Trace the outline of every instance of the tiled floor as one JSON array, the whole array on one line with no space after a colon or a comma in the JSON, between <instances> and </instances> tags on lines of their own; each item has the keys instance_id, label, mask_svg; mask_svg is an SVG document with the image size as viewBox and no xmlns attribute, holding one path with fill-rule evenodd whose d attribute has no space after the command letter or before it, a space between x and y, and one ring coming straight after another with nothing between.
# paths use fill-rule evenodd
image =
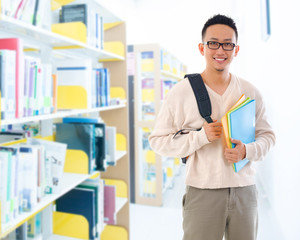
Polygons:
<instances>
[{"instance_id":1,"label":"tiled floor","mask_svg":"<svg viewBox=\"0 0 300 240\"><path fill-rule=\"evenodd\" d=\"M182 226L182 217L181 200L185 189L184 180L185 170L183 165L181 170L181 174L175 178L175 183L173 188L167 191L164 195L164 203L162 207L156 207L133 204L130 205L130 240L181 240L183 235ZM272 211L266 199L259 198L259 223L258 240L285 240L282 235L273 215ZM257 184L258 190L260 192L259 184Z\"/></svg>"}]
</instances>

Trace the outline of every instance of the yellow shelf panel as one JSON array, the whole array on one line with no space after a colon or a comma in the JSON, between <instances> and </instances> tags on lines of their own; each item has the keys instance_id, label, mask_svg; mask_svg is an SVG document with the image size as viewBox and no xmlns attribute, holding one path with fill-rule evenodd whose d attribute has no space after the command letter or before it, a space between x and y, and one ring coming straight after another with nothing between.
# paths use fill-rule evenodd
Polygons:
<instances>
[{"instance_id":1,"label":"yellow shelf panel","mask_svg":"<svg viewBox=\"0 0 300 240\"><path fill-rule=\"evenodd\" d=\"M116 186L116 196L120 198L128 198L127 191L127 186L126 182L122 180L112 179L103 179L105 180L105 184L107 185L111 185Z\"/></svg>"},{"instance_id":2,"label":"yellow shelf panel","mask_svg":"<svg viewBox=\"0 0 300 240\"><path fill-rule=\"evenodd\" d=\"M104 42L104 50L111 53L115 54L119 56L125 57L125 48L123 43L119 41L113 41L109 42Z\"/></svg>"},{"instance_id":3,"label":"yellow shelf panel","mask_svg":"<svg viewBox=\"0 0 300 240\"><path fill-rule=\"evenodd\" d=\"M65 172L83 174L89 174L89 161L88 157L86 153L80 150L77 150L67 149L65 162L64 171Z\"/></svg>"},{"instance_id":4,"label":"yellow shelf panel","mask_svg":"<svg viewBox=\"0 0 300 240\"><path fill-rule=\"evenodd\" d=\"M79 41L86 44L87 42L87 29L84 23L80 22L66 22L68 23L64 23L52 24L51 28L52 32L56 33L69 38Z\"/></svg>"},{"instance_id":5,"label":"yellow shelf panel","mask_svg":"<svg viewBox=\"0 0 300 240\"><path fill-rule=\"evenodd\" d=\"M57 109L87 109L88 106L87 101L87 92L85 88L80 86L58 86L57 91Z\"/></svg>"},{"instance_id":6,"label":"yellow shelf panel","mask_svg":"<svg viewBox=\"0 0 300 240\"><path fill-rule=\"evenodd\" d=\"M87 220L84 216L79 215L60 212L53 212L53 233L55 234L64 236L77 238L82 239L89 239L89 224Z\"/></svg>"},{"instance_id":7,"label":"yellow shelf panel","mask_svg":"<svg viewBox=\"0 0 300 240\"><path fill-rule=\"evenodd\" d=\"M118 133L116 135L116 150L119 151L127 151L127 141L125 135Z\"/></svg>"},{"instance_id":8,"label":"yellow shelf panel","mask_svg":"<svg viewBox=\"0 0 300 240\"><path fill-rule=\"evenodd\" d=\"M125 90L121 87L111 87L110 92L110 97L113 98L119 98L123 100L126 99L126 95Z\"/></svg>"},{"instance_id":9,"label":"yellow shelf panel","mask_svg":"<svg viewBox=\"0 0 300 240\"><path fill-rule=\"evenodd\" d=\"M104 24L104 31L108 30L117 26L118 26L124 22L122 21L117 21L119 22L105 23Z\"/></svg>"},{"instance_id":10,"label":"yellow shelf panel","mask_svg":"<svg viewBox=\"0 0 300 240\"><path fill-rule=\"evenodd\" d=\"M76 0L51 0L51 10L53 11L58 9L62 6L70 3Z\"/></svg>"},{"instance_id":11,"label":"yellow shelf panel","mask_svg":"<svg viewBox=\"0 0 300 240\"><path fill-rule=\"evenodd\" d=\"M127 230L123 227L117 226L107 225L104 229L101 234L101 240L128 240L128 234Z\"/></svg>"}]
</instances>

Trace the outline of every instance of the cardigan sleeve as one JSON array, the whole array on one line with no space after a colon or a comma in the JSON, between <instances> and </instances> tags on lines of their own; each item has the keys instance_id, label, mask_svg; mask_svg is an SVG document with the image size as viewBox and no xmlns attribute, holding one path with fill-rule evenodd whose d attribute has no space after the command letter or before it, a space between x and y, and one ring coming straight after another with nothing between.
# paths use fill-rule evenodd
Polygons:
<instances>
[{"instance_id":1,"label":"cardigan sleeve","mask_svg":"<svg viewBox=\"0 0 300 240\"><path fill-rule=\"evenodd\" d=\"M167 102L172 99L166 98L162 105L159 113L156 119L155 125L153 130L149 137L149 142L152 150L159 154L163 156L174 157L186 157L190 155L203 146L209 143L205 133L204 129L199 131L195 131L195 129L186 129L187 134L178 134L175 138L174 136L177 131L181 130L178 126L182 125L178 121L174 116L174 111ZM174 107L173 103L171 107Z\"/></svg>"}]
</instances>

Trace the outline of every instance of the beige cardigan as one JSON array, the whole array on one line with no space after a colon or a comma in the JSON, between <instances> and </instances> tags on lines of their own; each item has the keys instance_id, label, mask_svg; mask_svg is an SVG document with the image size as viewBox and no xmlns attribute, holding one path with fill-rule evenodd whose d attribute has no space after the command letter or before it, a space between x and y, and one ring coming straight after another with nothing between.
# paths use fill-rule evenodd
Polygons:
<instances>
[{"instance_id":1,"label":"beige cardigan","mask_svg":"<svg viewBox=\"0 0 300 240\"><path fill-rule=\"evenodd\" d=\"M178 135L174 139L173 136L179 129L196 129L201 128L205 120L200 115L194 94L187 78L177 83L170 91L164 100L156 121L154 129L149 137L149 141L152 149L157 153L163 156L178 157L184 157L189 156L186 167L186 184L198 188L220 188L246 186L255 184L255 169L253 162L261 160L275 143L275 135L267 119L265 108L261 95L253 85L246 81L232 74L230 83L222 96L218 94L206 86L210 97L212 108L212 119L220 121L224 115L234 104L239 99L242 94L256 100L256 131L255 136L256 140L254 143L246 144L246 156L250 161L244 168L237 173L233 170L232 165L227 162L224 157L225 142L224 137L211 143L207 138L204 129L197 131L190 131L189 134Z\"/></svg>"}]
</instances>

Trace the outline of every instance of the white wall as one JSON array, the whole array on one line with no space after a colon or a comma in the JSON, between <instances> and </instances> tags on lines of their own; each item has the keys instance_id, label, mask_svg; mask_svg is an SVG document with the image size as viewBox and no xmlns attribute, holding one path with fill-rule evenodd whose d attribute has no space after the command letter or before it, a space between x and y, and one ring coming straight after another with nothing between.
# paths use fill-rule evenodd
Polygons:
<instances>
[{"instance_id":1,"label":"white wall","mask_svg":"<svg viewBox=\"0 0 300 240\"><path fill-rule=\"evenodd\" d=\"M298 40L300 35L298 15L300 8L299 2L295 0L291 0L281 1L277 0L271 1L271 38L265 42L261 41L260 28L260 0L251 1L245 1L243 13L244 28L242 33L245 37L245 53L241 61L245 68L245 76L259 87L264 96L266 101L270 119L276 133L277 139L276 146L268 157L263 163L259 165L259 175L264 180L270 200L286 239L300 239L299 225L300 207L300 189L298 185L300 181L300 161L299 132L298 123L300 116L300 106L298 98L299 94L299 62L298 57L300 53L298 46L292 47L290 43Z\"/></svg>"},{"instance_id":2,"label":"white wall","mask_svg":"<svg viewBox=\"0 0 300 240\"><path fill-rule=\"evenodd\" d=\"M277 139L276 145L266 159L262 162L257 164L259 180L262 180L271 204L283 231L286 240L300 239L299 225L300 211L300 163L299 128L297 124L300 118L299 89L300 83L299 70L300 46L298 46L300 33L298 15L300 8L300 3L296 0L270 0L271 8L271 37L267 42L261 40L261 27L260 0L165 0L161 1L157 0L130 0L111 1L122 15L127 24L128 44L147 43L159 43L188 65L188 72L201 72L204 67L204 62L198 51L197 46L201 38L202 27L207 18L217 13L228 14L236 19L240 35L239 39L240 51L238 56L233 65L232 71L242 76L255 84L264 96L270 121L276 133Z\"/></svg>"}]
</instances>

